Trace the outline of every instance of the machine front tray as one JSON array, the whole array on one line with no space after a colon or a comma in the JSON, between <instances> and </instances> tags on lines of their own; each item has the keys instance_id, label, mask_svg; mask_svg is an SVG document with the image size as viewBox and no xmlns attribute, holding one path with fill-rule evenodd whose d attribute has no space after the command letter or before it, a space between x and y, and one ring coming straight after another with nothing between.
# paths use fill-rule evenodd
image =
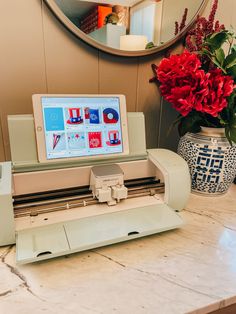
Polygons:
<instances>
[{"instance_id":1,"label":"machine front tray","mask_svg":"<svg viewBox=\"0 0 236 314\"><path fill-rule=\"evenodd\" d=\"M103 214L55 224L24 230L17 231L16 237L17 263L23 264L33 262L82 251L128 240L180 227L183 223L180 216L165 204L157 204L139 207L122 211Z\"/></svg>"}]
</instances>

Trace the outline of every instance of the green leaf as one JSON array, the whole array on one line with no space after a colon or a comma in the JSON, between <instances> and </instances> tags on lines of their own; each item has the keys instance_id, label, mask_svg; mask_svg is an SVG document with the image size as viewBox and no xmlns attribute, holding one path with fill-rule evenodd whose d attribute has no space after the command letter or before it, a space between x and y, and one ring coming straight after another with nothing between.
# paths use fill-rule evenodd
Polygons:
<instances>
[{"instance_id":1,"label":"green leaf","mask_svg":"<svg viewBox=\"0 0 236 314\"><path fill-rule=\"evenodd\" d=\"M226 42L229 37L229 35L227 31L223 31L221 32L215 33L210 36L206 38L205 42L208 47L213 51L219 48Z\"/></svg>"},{"instance_id":2,"label":"green leaf","mask_svg":"<svg viewBox=\"0 0 236 314\"><path fill-rule=\"evenodd\" d=\"M228 140L231 146L232 146L232 142L230 136L230 131L229 127L226 127L225 129L225 133L226 137Z\"/></svg>"},{"instance_id":3,"label":"green leaf","mask_svg":"<svg viewBox=\"0 0 236 314\"><path fill-rule=\"evenodd\" d=\"M236 143L236 90L234 90L234 92L228 98L228 106L220 113L221 117L225 114L226 114L225 119L227 123L227 124L225 127L226 132L226 136L229 141L231 144L232 146L232 142Z\"/></svg>"},{"instance_id":4,"label":"green leaf","mask_svg":"<svg viewBox=\"0 0 236 314\"><path fill-rule=\"evenodd\" d=\"M232 52L236 51L236 44L232 46L231 50Z\"/></svg>"},{"instance_id":5,"label":"green leaf","mask_svg":"<svg viewBox=\"0 0 236 314\"><path fill-rule=\"evenodd\" d=\"M209 56L213 56L212 52L207 49L203 47L201 51L197 52L200 54L208 55Z\"/></svg>"},{"instance_id":6,"label":"green leaf","mask_svg":"<svg viewBox=\"0 0 236 314\"><path fill-rule=\"evenodd\" d=\"M145 49L150 49L156 47L153 42L148 42L146 45Z\"/></svg>"},{"instance_id":7,"label":"green leaf","mask_svg":"<svg viewBox=\"0 0 236 314\"><path fill-rule=\"evenodd\" d=\"M227 110L228 112L228 117L232 116L232 119L236 119L235 115L234 114L236 111L236 89L234 89L234 90L230 96L229 96L227 100L228 100L228 104L226 108L222 111Z\"/></svg>"},{"instance_id":8,"label":"green leaf","mask_svg":"<svg viewBox=\"0 0 236 314\"><path fill-rule=\"evenodd\" d=\"M229 141L236 143L236 125L232 126L230 126L227 128L228 136L227 138L230 139Z\"/></svg>"},{"instance_id":9,"label":"green leaf","mask_svg":"<svg viewBox=\"0 0 236 314\"><path fill-rule=\"evenodd\" d=\"M228 124L229 116L229 108L227 107L228 108L224 108L220 113L220 120L222 120L222 122L220 121L221 124Z\"/></svg>"},{"instance_id":10,"label":"green leaf","mask_svg":"<svg viewBox=\"0 0 236 314\"><path fill-rule=\"evenodd\" d=\"M228 74L229 76L230 74L236 83L236 65L228 69L227 70L227 74Z\"/></svg>"},{"instance_id":11,"label":"green leaf","mask_svg":"<svg viewBox=\"0 0 236 314\"><path fill-rule=\"evenodd\" d=\"M217 38L215 37L219 38L217 37L222 36L222 34L224 34L228 36L229 32L228 30L223 30L220 32L215 32L208 36L207 38L212 39Z\"/></svg>"},{"instance_id":12,"label":"green leaf","mask_svg":"<svg viewBox=\"0 0 236 314\"><path fill-rule=\"evenodd\" d=\"M196 133L200 131L200 127L202 119L197 112L192 112L187 116L182 118L178 126L179 135L182 136L188 132Z\"/></svg>"},{"instance_id":13,"label":"green leaf","mask_svg":"<svg viewBox=\"0 0 236 314\"><path fill-rule=\"evenodd\" d=\"M183 118L183 116L182 115L178 115L178 116L173 122L173 126L174 126L180 122Z\"/></svg>"},{"instance_id":14,"label":"green leaf","mask_svg":"<svg viewBox=\"0 0 236 314\"><path fill-rule=\"evenodd\" d=\"M228 125L227 124L227 122L225 120L221 119L220 118L220 122L222 126Z\"/></svg>"},{"instance_id":15,"label":"green leaf","mask_svg":"<svg viewBox=\"0 0 236 314\"><path fill-rule=\"evenodd\" d=\"M217 128L217 127L221 127L220 120L218 117L213 117L212 115L208 114L203 114L203 122L202 126L212 127Z\"/></svg>"},{"instance_id":16,"label":"green leaf","mask_svg":"<svg viewBox=\"0 0 236 314\"><path fill-rule=\"evenodd\" d=\"M224 67L227 69L232 67L236 65L236 51L234 51L226 57L224 63Z\"/></svg>"},{"instance_id":17,"label":"green leaf","mask_svg":"<svg viewBox=\"0 0 236 314\"><path fill-rule=\"evenodd\" d=\"M227 74L226 70L224 69L215 56L210 58L213 63L219 68L221 69L223 73Z\"/></svg>"},{"instance_id":18,"label":"green leaf","mask_svg":"<svg viewBox=\"0 0 236 314\"><path fill-rule=\"evenodd\" d=\"M178 115L178 116L173 122L170 126L167 132L167 138L169 136L171 132L178 123L180 123L183 118L183 116L182 115Z\"/></svg>"},{"instance_id":19,"label":"green leaf","mask_svg":"<svg viewBox=\"0 0 236 314\"><path fill-rule=\"evenodd\" d=\"M225 56L224 50L221 48L220 48L215 51L215 55L217 60L221 66L224 64Z\"/></svg>"}]
</instances>

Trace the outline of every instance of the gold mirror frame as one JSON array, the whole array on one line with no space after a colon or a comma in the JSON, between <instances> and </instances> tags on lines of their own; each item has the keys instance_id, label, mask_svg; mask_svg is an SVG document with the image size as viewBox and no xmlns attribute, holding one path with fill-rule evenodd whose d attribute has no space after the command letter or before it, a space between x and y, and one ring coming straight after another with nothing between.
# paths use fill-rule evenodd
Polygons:
<instances>
[{"instance_id":1,"label":"gold mirror frame","mask_svg":"<svg viewBox=\"0 0 236 314\"><path fill-rule=\"evenodd\" d=\"M105 52L118 56L135 57L150 55L164 50L176 42L183 37L192 26L196 20L198 15L201 15L209 0L203 0L198 10L185 28L177 35L172 39L163 44L153 48L137 51L128 51L112 48L102 44L88 36L75 25L63 12L54 0L43 0L49 8L61 23L73 34L77 37L93 47Z\"/></svg>"}]
</instances>

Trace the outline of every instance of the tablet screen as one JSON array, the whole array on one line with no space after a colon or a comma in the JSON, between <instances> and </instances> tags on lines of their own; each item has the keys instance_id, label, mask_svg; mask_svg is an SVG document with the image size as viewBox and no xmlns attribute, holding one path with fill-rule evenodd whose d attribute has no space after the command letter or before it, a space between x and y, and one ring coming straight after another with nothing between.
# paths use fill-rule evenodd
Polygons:
<instances>
[{"instance_id":1,"label":"tablet screen","mask_svg":"<svg viewBox=\"0 0 236 314\"><path fill-rule=\"evenodd\" d=\"M122 123L121 118L120 101L120 97L41 97L41 103L43 122L43 129L45 138L46 160L52 159L89 156L116 154L120 154L124 152L123 143Z\"/></svg>"}]
</instances>

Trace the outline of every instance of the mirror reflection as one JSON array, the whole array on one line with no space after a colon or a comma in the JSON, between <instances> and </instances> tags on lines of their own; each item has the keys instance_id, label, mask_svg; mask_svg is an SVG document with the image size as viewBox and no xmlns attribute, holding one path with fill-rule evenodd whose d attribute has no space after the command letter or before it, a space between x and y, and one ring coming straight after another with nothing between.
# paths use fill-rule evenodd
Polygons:
<instances>
[{"instance_id":1,"label":"mirror reflection","mask_svg":"<svg viewBox=\"0 0 236 314\"><path fill-rule=\"evenodd\" d=\"M123 50L134 51L147 49L164 44L175 37L175 29L176 21L180 26L185 10L187 10L185 26L189 23L196 14L204 0L180 0L176 1L170 0L97 0L93 1L67 0L56 0L57 4L66 16L83 32L89 37L109 47Z\"/></svg>"}]
</instances>

